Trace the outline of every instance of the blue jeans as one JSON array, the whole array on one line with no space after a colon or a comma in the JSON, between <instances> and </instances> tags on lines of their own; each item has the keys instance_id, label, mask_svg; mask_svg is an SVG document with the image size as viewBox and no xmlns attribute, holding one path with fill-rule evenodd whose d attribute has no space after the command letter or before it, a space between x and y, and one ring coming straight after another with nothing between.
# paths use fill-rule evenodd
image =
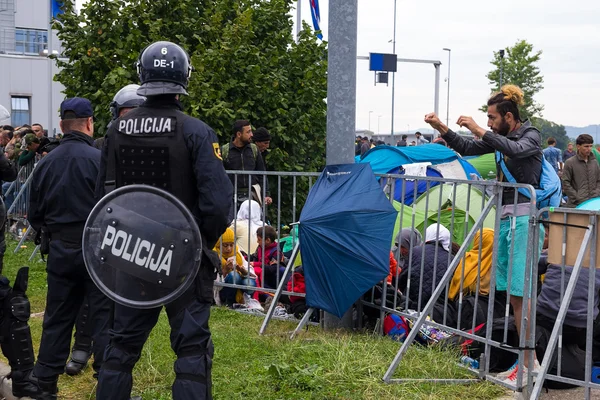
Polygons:
<instances>
[{"instance_id":1,"label":"blue jeans","mask_svg":"<svg viewBox=\"0 0 600 400\"><path fill-rule=\"evenodd\" d=\"M248 277L243 277L236 271L231 271L225 278L225 283L239 285L249 286L256 287L256 280ZM221 300L227 304L232 304L236 302L236 294L238 289L230 287L223 287L220 293L221 296ZM241 290L251 296L252 296L254 292L253 290Z\"/></svg>"}]
</instances>

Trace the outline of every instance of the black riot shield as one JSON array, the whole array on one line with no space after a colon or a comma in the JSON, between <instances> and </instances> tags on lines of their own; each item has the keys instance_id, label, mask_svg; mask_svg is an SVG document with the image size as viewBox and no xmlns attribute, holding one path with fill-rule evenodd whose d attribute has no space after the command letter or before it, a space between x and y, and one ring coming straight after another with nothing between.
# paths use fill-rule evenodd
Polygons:
<instances>
[{"instance_id":1,"label":"black riot shield","mask_svg":"<svg viewBox=\"0 0 600 400\"><path fill-rule=\"evenodd\" d=\"M129 185L114 190L100 200L89 215L84 230L82 247L85 264L94 283L111 299L121 304L135 308L153 308L169 303L185 292L193 282L200 267L202 248L202 242L199 229L191 212L175 197L167 192L148 185Z\"/></svg>"}]
</instances>

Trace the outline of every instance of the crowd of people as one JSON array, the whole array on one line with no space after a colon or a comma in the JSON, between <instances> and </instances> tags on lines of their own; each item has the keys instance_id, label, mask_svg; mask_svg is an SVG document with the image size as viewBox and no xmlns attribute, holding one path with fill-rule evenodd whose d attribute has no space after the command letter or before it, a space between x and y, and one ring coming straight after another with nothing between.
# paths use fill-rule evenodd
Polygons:
<instances>
[{"instance_id":1,"label":"crowd of people","mask_svg":"<svg viewBox=\"0 0 600 400\"><path fill-rule=\"evenodd\" d=\"M247 119L233 122L230 141L222 146L209 126L180 112L179 95L185 95L190 72L189 57L177 44L158 41L143 51L138 62L141 86L130 85L116 94L111 109L114 118L104 139L94 141L93 107L88 99L68 98L61 105L61 129L66 133L60 141L48 138L42 126L2 127L0 138L7 170L35 163L27 218L35 230L49 235L48 294L38 361L13 374L13 389L36 399L57 399L58 377L65 371L77 375L94 353L93 367L98 378L97 399L129 400L132 387L132 372L144 344L160 313L160 309L140 310L111 302L91 281L83 262L81 243L84 224L92 208L102 196L119 187L141 182L167 188L197 216L204 241L203 269L192 288L177 301L166 305L173 349L177 355L173 393L175 399L211 399L210 378L213 351L208 322L211 305L265 308L284 277L286 290L299 294L306 293L303 268L297 264L290 277L283 274L291 252L285 250L277 230L269 225L264 210L273 202L265 175L236 173L227 171L266 172L271 135L264 126L255 130ZM600 195L600 167L592 155L593 141L590 135L582 135L563 152L555 148L556 140L548 139L548 148L542 152L541 133L527 121L522 121L518 112L524 98L521 89L508 84L488 100L488 130L478 126L471 117L461 116L457 124L472 131L476 141L457 135L434 114L427 114L424 120L440 133L442 142L464 156L497 152L501 156L498 169L506 168L511 174L500 174L501 181L539 186L544 157L561 176L568 208ZM482 297L490 295L493 243L497 241L496 290L507 295L517 332L531 329L527 321L531 305L524 301L526 264L531 198L510 188L504 190L499 232L484 228L475 238L472 249L464 255L443 297L451 302L476 293ZM435 222L422 231L402 229L390 250L390 274L383 283L403 298L407 307L420 312L431 297L459 249L447 227ZM558 312L560 284L566 284L558 266L544 264L542 254L536 255L545 274L538 298L538 321L548 328ZM135 164L153 158L120 154L119 149L143 149L145 143L168 150L170 166L159 178L132 178L138 171L160 171ZM566 323L578 333L585 328L587 279L579 279L578 297L571 305ZM142 135L128 131L129 121L159 117L179 121L170 125L146 124L160 131ZM305 298L283 295L281 308L299 318L307 311ZM177 53L178 73L165 80L164 66L148 60L164 59L170 53ZM356 154L362 155L378 144L366 137L357 137ZM517 362L498 376L514 385L519 368ZM409 144L405 134L399 142L399 146L422 145L429 142L417 131L415 142ZM534 353L532 366L526 357L523 368L537 371L540 366ZM76 343L71 352L71 332L77 324Z\"/></svg>"}]
</instances>

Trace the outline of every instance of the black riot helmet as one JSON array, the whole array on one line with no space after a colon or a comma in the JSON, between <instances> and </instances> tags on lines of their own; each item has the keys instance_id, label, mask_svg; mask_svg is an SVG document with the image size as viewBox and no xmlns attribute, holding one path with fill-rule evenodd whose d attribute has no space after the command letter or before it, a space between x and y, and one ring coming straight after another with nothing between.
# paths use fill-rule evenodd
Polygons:
<instances>
[{"instance_id":1,"label":"black riot helmet","mask_svg":"<svg viewBox=\"0 0 600 400\"><path fill-rule=\"evenodd\" d=\"M141 87L136 84L129 84L120 89L115 95L112 102L110 104L110 109L112 117L112 120L116 120L119 116L121 109L126 108L134 108L138 107L146 101L145 97L138 95L137 90Z\"/></svg>"},{"instance_id":2,"label":"black riot helmet","mask_svg":"<svg viewBox=\"0 0 600 400\"><path fill-rule=\"evenodd\" d=\"M163 41L159 41L147 46L141 53L137 63L137 68L141 85L137 92L140 96L153 96L165 94L187 94L186 90L192 69L189 56L181 47L171 42Z\"/></svg>"}]
</instances>

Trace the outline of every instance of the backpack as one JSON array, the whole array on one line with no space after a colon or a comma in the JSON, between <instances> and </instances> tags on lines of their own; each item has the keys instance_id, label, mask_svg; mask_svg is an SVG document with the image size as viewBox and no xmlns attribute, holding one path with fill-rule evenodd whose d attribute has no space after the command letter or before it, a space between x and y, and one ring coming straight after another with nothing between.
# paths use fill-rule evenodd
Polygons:
<instances>
[{"instance_id":1,"label":"backpack","mask_svg":"<svg viewBox=\"0 0 600 400\"><path fill-rule=\"evenodd\" d=\"M229 143L222 146L221 151L221 156L223 160L227 160L228 163L228 160L230 145ZM250 143L250 147L251 147L254 159L256 161L258 153L258 149L255 143Z\"/></svg>"},{"instance_id":2,"label":"backpack","mask_svg":"<svg viewBox=\"0 0 600 400\"><path fill-rule=\"evenodd\" d=\"M584 381L585 379L585 370L586 352L578 347L576 343L563 344L561 355L561 376L564 377ZM549 330L537 324L536 329L536 345L535 347L537 359L541 361L545 354L551 334ZM566 389L576 387L576 385L550 380L545 381L544 386L551 389ZM558 345L557 345L552 356L548 370L548 374L557 375L558 373L557 365L558 359Z\"/></svg>"},{"instance_id":3,"label":"backpack","mask_svg":"<svg viewBox=\"0 0 600 400\"><path fill-rule=\"evenodd\" d=\"M458 347L463 355L466 355L474 359L478 360L485 350L485 343L456 335L453 336L439 343L443 346L447 346ZM517 354L495 347L491 347L490 354L490 372L498 372L505 371L511 367L518 358ZM492 340L502 343L504 339L504 333L505 317L496 318L491 321L492 327ZM519 341L518 332L514 321L514 317L508 317L507 342L502 344L515 347L519 345ZM468 333L474 334L485 339L487 328L487 322L483 322L474 328L466 331Z\"/></svg>"},{"instance_id":4,"label":"backpack","mask_svg":"<svg viewBox=\"0 0 600 400\"><path fill-rule=\"evenodd\" d=\"M559 207L561 203L562 193L561 181L554 168L546 159L542 153L542 171L541 171L539 188L535 188L536 198L536 204L538 210L546 207ZM510 183L517 183L517 182L508 169L504 160L503 154L496 150L495 155L496 162L503 174ZM518 192L528 198L530 198L530 192L524 188L519 188Z\"/></svg>"}]
</instances>

